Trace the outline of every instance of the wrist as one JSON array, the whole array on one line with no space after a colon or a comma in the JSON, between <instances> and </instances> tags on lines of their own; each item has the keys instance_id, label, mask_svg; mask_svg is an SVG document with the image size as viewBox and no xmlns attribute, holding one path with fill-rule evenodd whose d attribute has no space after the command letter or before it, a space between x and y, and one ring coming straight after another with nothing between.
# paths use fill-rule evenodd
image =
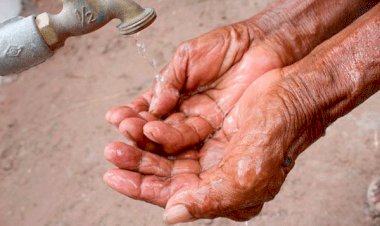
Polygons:
<instances>
[{"instance_id":1,"label":"wrist","mask_svg":"<svg viewBox=\"0 0 380 226\"><path fill-rule=\"evenodd\" d=\"M363 13L367 11L379 1L377 0L367 0L347 1L339 2L328 0L280 0L275 3L270 5L260 13L249 19L244 22L248 27L252 41L254 40L253 45L262 45L271 49L279 55L284 65L289 65L301 59L314 49L318 45L335 34L348 25Z\"/></svg>"},{"instance_id":2,"label":"wrist","mask_svg":"<svg viewBox=\"0 0 380 226\"><path fill-rule=\"evenodd\" d=\"M287 78L287 89L292 91L294 95L302 97L299 106L307 113L306 118L317 118L322 121L323 127L327 127L334 121L348 113L371 96L380 90L380 52L378 46L380 46L380 5L378 5L352 25L318 47L306 57L295 64L284 69L284 73Z\"/></svg>"}]
</instances>

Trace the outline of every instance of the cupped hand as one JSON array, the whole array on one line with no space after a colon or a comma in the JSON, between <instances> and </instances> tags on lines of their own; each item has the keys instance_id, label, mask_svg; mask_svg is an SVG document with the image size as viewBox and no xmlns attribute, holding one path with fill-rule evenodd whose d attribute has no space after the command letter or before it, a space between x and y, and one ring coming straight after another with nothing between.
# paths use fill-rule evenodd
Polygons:
<instances>
[{"instance_id":1,"label":"cupped hand","mask_svg":"<svg viewBox=\"0 0 380 226\"><path fill-rule=\"evenodd\" d=\"M205 35L190 41L186 42L179 46L171 62L165 66L157 77L154 86L129 105L115 108L108 112L106 117L108 121L118 127L121 132L129 139L135 141L140 148L152 150L156 149L159 143L167 153L175 153L203 141L214 132L220 129L225 118L241 96L250 83L269 70L282 66L279 56L269 47L256 42L247 25L243 22L217 29ZM163 120L157 120L160 116Z\"/></svg>"},{"instance_id":2,"label":"cupped hand","mask_svg":"<svg viewBox=\"0 0 380 226\"><path fill-rule=\"evenodd\" d=\"M246 220L258 214L265 202L272 199L278 192L286 176L293 166L298 155L325 133L325 129L333 122L350 111L380 90L380 52L374 47L379 45L380 4L335 37L327 41L297 63L285 68L271 71L250 84L236 104L224 119L220 130L199 146L176 155L165 157L140 149L134 144L115 143L108 146L105 151L105 157L118 167L105 174L104 179L114 189L130 197L165 207L164 220L169 224L190 221L202 218L226 217L236 220ZM153 120L150 115L144 114L148 121Z\"/></svg>"},{"instance_id":3,"label":"cupped hand","mask_svg":"<svg viewBox=\"0 0 380 226\"><path fill-rule=\"evenodd\" d=\"M188 148L201 142L220 128L225 118L241 95L251 82L269 70L289 65L301 59L312 51L318 45L348 25L360 15L374 6L377 1L349 1L337 4L333 1L279 1L270 5L258 14L245 21L217 29L205 35L180 45L171 61L156 78L156 82L152 88L130 105L113 109L107 115L108 121L117 126L125 136L135 141L140 148L159 151L163 148L167 153L176 153L180 150ZM148 122L159 119L164 121Z\"/></svg>"},{"instance_id":4,"label":"cupped hand","mask_svg":"<svg viewBox=\"0 0 380 226\"><path fill-rule=\"evenodd\" d=\"M245 221L257 215L261 210L264 203L272 199L278 192L287 174L294 165L294 160L298 153L310 143L304 139L313 140L313 136L303 130L303 116L292 101L296 101L286 86L295 88L293 82L287 80L282 70L275 70L265 75L252 83L224 121L222 128L209 139L198 149L188 150L178 155L164 157L142 150L135 146L117 142L108 146L105 151L105 157L119 168L110 171L104 176L105 181L114 189L132 198L145 201L166 208L164 219L168 224L191 221L202 218L226 217L238 221ZM291 121L295 117L298 121Z\"/></svg>"}]
</instances>

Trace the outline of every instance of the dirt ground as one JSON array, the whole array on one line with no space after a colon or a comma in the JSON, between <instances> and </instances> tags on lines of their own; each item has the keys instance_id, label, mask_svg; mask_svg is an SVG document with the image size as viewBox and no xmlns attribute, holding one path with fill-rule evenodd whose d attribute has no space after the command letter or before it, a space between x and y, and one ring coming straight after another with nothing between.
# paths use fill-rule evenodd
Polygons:
<instances>
[{"instance_id":1,"label":"dirt ground","mask_svg":"<svg viewBox=\"0 0 380 226\"><path fill-rule=\"evenodd\" d=\"M182 41L196 36L213 28L249 17L266 5L270 0L140 0L141 5L157 8L158 18L154 25L137 36L126 38L119 35L114 22L94 33L83 37L70 39L65 47L46 63L21 74L16 82L0 85L0 226L162 226L162 209L148 204L131 200L109 189L102 181L102 175L110 165L103 159L103 148L109 142L123 139L113 128L105 123L104 116L107 109L128 102L149 85L160 67L169 60L175 47ZM195 222L187 225L200 226L204 225L295 226L363 226L376 225L368 214L366 199L367 187L373 177L380 174L380 95L376 95L350 114L329 128L325 137L308 149L297 161L296 167L290 174L282 190L275 200L266 205L261 215L249 222L238 223L222 219ZM33 0L27 6L28 12L40 12L46 10L58 11L57 5L48 0Z\"/></svg>"}]
</instances>

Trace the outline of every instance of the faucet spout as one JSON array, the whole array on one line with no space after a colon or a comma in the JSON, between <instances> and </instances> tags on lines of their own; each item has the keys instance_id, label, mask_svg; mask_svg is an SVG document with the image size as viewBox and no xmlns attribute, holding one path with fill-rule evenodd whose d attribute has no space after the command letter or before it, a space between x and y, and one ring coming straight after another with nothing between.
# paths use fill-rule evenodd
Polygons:
<instances>
[{"instance_id":1,"label":"faucet spout","mask_svg":"<svg viewBox=\"0 0 380 226\"><path fill-rule=\"evenodd\" d=\"M49 47L53 50L63 46L66 39L72 36L77 36L86 34L94 31L102 27L113 19L118 19L122 22L118 26L120 33L124 35L128 35L136 33L150 25L156 19L156 14L154 10L150 8L144 8L132 0L63 0L63 9L59 14L53 15L46 13L41 14L37 16L36 21L38 27L42 35Z\"/></svg>"}]
</instances>

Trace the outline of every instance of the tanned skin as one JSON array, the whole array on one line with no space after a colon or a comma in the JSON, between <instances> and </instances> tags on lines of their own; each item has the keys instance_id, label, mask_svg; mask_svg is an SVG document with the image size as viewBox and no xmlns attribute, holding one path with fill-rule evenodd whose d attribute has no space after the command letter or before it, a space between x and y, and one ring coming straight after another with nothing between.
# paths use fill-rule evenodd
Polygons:
<instances>
[{"instance_id":1,"label":"tanned skin","mask_svg":"<svg viewBox=\"0 0 380 226\"><path fill-rule=\"evenodd\" d=\"M165 208L164 221L171 224L205 218L225 217L239 221L247 220L259 214L264 203L274 198L279 191L289 171L293 168L297 156L324 134L325 129L333 122L349 112L380 89L380 3L375 6L350 25L328 40L324 41L349 23L341 24L342 16L353 19L374 5L365 1L336 1L350 8L336 9L325 14L323 9L331 8L334 1L301 1L306 5L293 5L293 1L280 1L270 7L259 16L260 20L254 23L254 19L217 30L183 45L169 65L165 67L153 88L128 106L117 108L107 114L107 119L121 130L134 145L117 142L108 146L105 151L105 157L119 168L106 173L104 179L114 189L132 198L145 201ZM282 12L287 5L287 12L273 32L259 27L267 23L265 17L277 12ZM324 19L302 16L301 9L316 15L317 5ZM291 26L292 16L300 23L305 19L305 26ZM281 36L280 31L288 29L289 24L291 35ZM170 156L152 153L166 151ZM256 33L260 34L258 39L250 38ZM203 48L210 51L202 54Z\"/></svg>"}]
</instances>

